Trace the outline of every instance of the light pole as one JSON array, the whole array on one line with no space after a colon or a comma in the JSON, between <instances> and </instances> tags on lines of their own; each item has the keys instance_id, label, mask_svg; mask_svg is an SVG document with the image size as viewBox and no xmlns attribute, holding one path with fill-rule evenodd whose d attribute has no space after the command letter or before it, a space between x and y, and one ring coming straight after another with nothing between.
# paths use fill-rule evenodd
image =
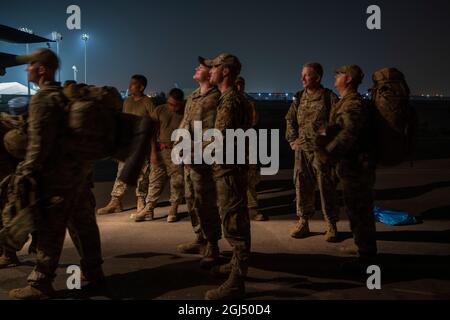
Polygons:
<instances>
[{"instance_id":1,"label":"light pole","mask_svg":"<svg viewBox=\"0 0 450 320\"><path fill-rule=\"evenodd\" d=\"M85 78L85 84L87 84L87 42L89 39L89 35L85 33L83 33L81 38L84 42L85 43L84 50L84 58L85 66L84 70Z\"/></svg>"},{"instance_id":2,"label":"light pole","mask_svg":"<svg viewBox=\"0 0 450 320\"><path fill-rule=\"evenodd\" d=\"M78 71L76 66L74 64L72 67L74 75L74 81L77 81L77 73Z\"/></svg>"},{"instance_id":3,"label":"light pole","mask_svg":"<svg viewBox=\"0 0 450 320\"><path fill-rule=\"evenodd\" d=\"M21 31L24 32L31 34L34 34L33 30L30 29L25 27L22 27L18 29ZM30 85L30 83L27 78L28 92L28 96L32 95L31 94ZM29 52L29 45L27 42L26 47L26 53L28 56Z\"/></svg>"},{"instance_id":4,"label":"light pole","mask_svg":"<svg viewBox=\"0 0 450 320\"><path fill-rule=\"evenodd\" d=\"M52 41L53 39L56 43L57 53L58 58L60 54L59 49L60 51L60 43L62 39L62 35L59 33L55 31L53 32L52 33ZM61 79L61 67L60 65L58 72L58 80L60 83Z\"/></svg>"}]
</instances>

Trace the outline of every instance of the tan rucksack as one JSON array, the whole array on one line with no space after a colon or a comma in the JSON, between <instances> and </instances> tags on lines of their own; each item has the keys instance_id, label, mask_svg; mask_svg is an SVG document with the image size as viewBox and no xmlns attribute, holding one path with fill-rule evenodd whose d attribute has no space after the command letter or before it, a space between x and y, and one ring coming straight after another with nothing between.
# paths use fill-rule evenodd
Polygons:
<instances>
[{"instance_id":1,"label":"tan rucksack","mask_svg":"<svg viewBox=\"0 0 450 320\"><path fill-rule=\"evenodd\" d=\"M412 160L416 139L417 117L416 112L409 102L410 94L410 90L402 73L395 68L384 68L374 73L373 78L374 85L371 90L372 98L372 102L375 107L376 119L377 163L383 166L391 166L399 164L407 159Z\"/></svg>"},{"instance_id":2,"label":"tan rucksack","mask_svg":"<svg viewBox=\"0 0 450 320\"><path fill-rule=\"evenodd\" d=\"M66 143L70 145L74 152L80 156L80 158L87 160L99 160L109 157L115 152L116 146L116 139L118 128L118 116L122 109L122 99L120 93L114 87L99 87L73 84L64 89L64 94L69 101L67 108L67 116L68 130Z\"/></svg>"}]
</instances>

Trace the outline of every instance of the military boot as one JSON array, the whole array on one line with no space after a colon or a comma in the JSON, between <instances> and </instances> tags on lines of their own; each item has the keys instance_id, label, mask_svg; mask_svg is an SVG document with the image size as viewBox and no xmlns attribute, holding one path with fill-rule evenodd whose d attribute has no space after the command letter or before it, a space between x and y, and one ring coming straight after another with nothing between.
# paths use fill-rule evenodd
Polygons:
<instances>
[{"instance_id":1,"label":"military boot","mask_svg":"<svg viewBox=\"0 0 450 320\"><path fill-rule=\"evenodd\" d=\"M230 275L232 270L232 265L230 261L229 263L228 263L213 267L211 270L211 274L215 277L221 278L225 278L229 276Z\"/></svg>"},{"instance_id":2,"label":"military boot","mask_svg":"<svg viewBox=\"0 0 450 320\"><path fill-rule=\"evenodd\" d=\"M207 291L205 298L207 300L230 300L243 299L245 296L245 290L244 277L238 274L238 273L234 271L230 273L228 280L224 283L218 288Z\"/></svg>"},{"instance_id":3,"label":"military boot","mask_svg":"<svg viewBox=\"0 0 450 320\"><path fill-rule=\"evenodd\" d=\"M177 246L177 248L178 252L186 254L203 254L204 251L206 246L206 241L202 235L198 234L196 239L192 242L187 243Z\"/></svg>"},{"instance_id":4,"label":"military boot","mask_svg":"<svg viewBox=\"0 0 450 320\"><path fill-rule=\"evenodd\" d=\"M327 230L325 236L325 240L328 242L338 242L338 235L336 223L328 223Z\"/></svg>"},{"instance_id":5,"label":"military boot","mask_svg":"<svg viewBox=\"0 0 450 320\"><path fill-rule=\"evenodd\" d=\"M172 203L168 213L167 222L170 223L176 222L179 220L178 213L178 204L176 203Z\"/></svg>"},{"instance_id":6,"label":"military boot","mask_svg":"<svg viewBox=\"0 0 450 320\"><path fill-rule=\"evenodd\" d=\"M156 203L152 202L149 202L142 211L136 214L135 221L136 222L152 221L154 218L154 208L156 207Z\"/></svg>"},{"instance_id":7,"label":"military boot","mask_svg":"<svg viewBox=\"0 0 450 320\"><path fill-rule=\"evenodd\" d=\"M220 250L218 246L218 242L217 241L213 242L208 241L207 245L205 249L203 257L200 262L200 267L206 269L210 269L214 266L218 264L219 264L220 258Z\"/></svg>"},{"instance_id":8,"label":"military boot","mask_svg":"<svg viewBox=\"0 0 450 320\"><path fill-rule=\"evenodd\" d=\"M308 220L305 219L301 217L299 221L291 233L291 237L296 238L302 238L307 237L310 233L309 224Z\"/></svg>"},{"instance_id":9,"label":"military boot","mask_svg":"<svg viewBox=\"0 0 450 320\"><path fill-rule=\"evenodd\" d=\"M36 284L30 285L30 284L24 288L14 289L9 292L9 297L14 300L46 300L51 298L55 296L55 292L53 286L50 284Z\"/></svg>"},{"instance_id":10,"label":"military boot","mask_svg":"<svg viewBox=\"0 0 450 320\"><path fill-rule=\"evenodd\" d=\"M145 207L145 197L139 196L137 198L137 207L136 212L138 213L144 209Z\"/></svg>"},{"instance_id":11,"label":"military boot","mask_svg":"<svg viewBox=\"0 0 450 320\"><path fill-rule=\"evenodd\" d=\"M120 198L118 197L112 197L110 202L106 207L98 209L97 212L98 215L105 215L115 213L119 213L123 211L123 210Z\"/></svg>"},{"instance_id":12,"label":"military boot","mask_svg":"<svg viewBox=\"0 0 450 320\"><path fill-rule=\"evenodd\" d=\"M3 254L4 255L0 256L0 269L8 268L11 267L15 267L20 264L20 262L16 254L16 252L7 250L3 250Z\"/></svg>"},{"instance_id":13,"label":"military boot","mask_svg":"<svg viewBox=\"0 0 450 320\"><path fill-rule=\"evenodd\" d=\"M251 219L255 221L268 221L269 219L270 218L266 215L260 212L259 211L257 208L249 208L249 214Z\"/></svg>"}]
</instances>

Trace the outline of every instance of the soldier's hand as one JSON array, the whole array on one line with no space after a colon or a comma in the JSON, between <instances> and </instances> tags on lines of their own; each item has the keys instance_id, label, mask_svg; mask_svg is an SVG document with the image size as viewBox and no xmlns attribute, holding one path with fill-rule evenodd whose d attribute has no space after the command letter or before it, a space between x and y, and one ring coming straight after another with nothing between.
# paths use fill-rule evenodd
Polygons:
<instances>
[{"instance_id":1,"label":"soldier's hand","mask_svg":"<svg viewBox=\"0 0 450 320\"><path fill-rule=\"evenodd\" d=\"M294 151L296 151L298 146L296 142L292 142L291 144L290 142L291 149Z\"/></svg>"}]
</instances>

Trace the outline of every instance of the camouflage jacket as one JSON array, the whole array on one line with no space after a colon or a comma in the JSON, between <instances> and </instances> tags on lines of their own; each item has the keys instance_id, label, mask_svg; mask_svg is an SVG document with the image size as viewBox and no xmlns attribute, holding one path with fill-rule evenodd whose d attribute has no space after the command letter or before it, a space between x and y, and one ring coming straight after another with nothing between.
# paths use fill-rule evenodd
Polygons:
<instances>
[{"instance_id":1,"label":"camouflage jacket","mask_svg":"<svg viewBox=\"0 0 450 320\"><path fill-rule=\"evenodd\" d=\"M368 105L364 103L362 98L356 91L352 91L342 98L333 108L330 115L330 119L327 131L327 138L328 142L325 147L327 153L331 158L338 159L358 154L363 148L362 144L364 139L363 138L367 133L367 129L369 125L369 114Z\"/></svg>"},{"instance_id":2,"label":"camouflage jacket","mask_svg":"<svg viewBox=\"0 0 450 320\"><path fill-rule=\"evenodd\" d=\"M247 99L242 94L238 93L234 87L230 87L220 96L215 124L215 128L221 132L224 138L224 149L227 144L226 137L226 129L242 129L245 131L251 127L251 108ZM223 165L217 166L221 174L226 173L238 168L240 166L234 165ZM224 162L226 159L226 150L224 150Z\"/></svg>"},{"instance_id":3,"label":"camouflage jacket","mask_svg":"<svg viewBox=\"0 0 450 320\"><path fill-rule=\"evenodd\" d=\"M70 146L65 143L65 137L67 132L66 113L67 100L63 93L62 89L58 83L46 83L31 100L29 108L29 115L27 121L28 144L24 161L20 163L17 169L20 174L25 175L30 175L38 181L40 191L46 196L51 196L58 195L61 191L70 189L84 179L87 171L86 163L80 160L78 156L70 150Z\"/></svg>"},{"instance_id":4,"label":"camouflage jacket","mask_svg":"<svg viewBox=\"0 0 450 320\"><path fill-rule=\"evenodd\" d=\"M200 88L196 89L188 98L186 103L184 117L179 127L189 131L192 136L194 128L194 121L201 121L203 130L214 128L215 120L216 119L218 102L220 97L220 92L216 87L212 87L203 94L200 93Z\"/></svg>"},{"instance_id":5,"label":"camouflage jacket","mask_svg":"<svg viewBox=\"0 0 450 320\"><path fill-rule=\"evenodd\" d=\"M306 91L301 92L297 94L297 98L292 104L286 116L286 121L287 125L286 132L286 140L290 143L295 143L299 144L300 148L305 151L310 152L314 151L316 147L315 143L318 131L327 127L330 111L333 105L338 102L338 97L331 91L329 89L321 88L315 95L308 95Z\"/></svg>"}]
</instances>

